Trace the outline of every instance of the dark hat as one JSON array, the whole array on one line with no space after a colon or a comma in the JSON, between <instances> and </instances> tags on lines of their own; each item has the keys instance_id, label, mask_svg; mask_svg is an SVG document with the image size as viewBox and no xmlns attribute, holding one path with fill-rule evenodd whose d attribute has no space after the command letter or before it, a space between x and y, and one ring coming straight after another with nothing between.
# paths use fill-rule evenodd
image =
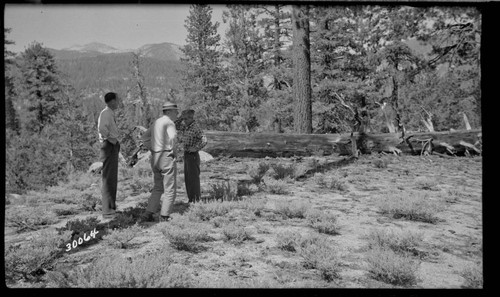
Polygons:
<instances>
[{"instance_id":1,"label":"dark hat","mask_svg":"<svg viewBox=\"0 0 500 297\"><path fill-rule=\"evenodd\" d=\"M162 110L168 110L173 109L177 110L178 109L177 104L176 104L168 101L164 103L162 107Z\"/></svg>"}]
</instances>

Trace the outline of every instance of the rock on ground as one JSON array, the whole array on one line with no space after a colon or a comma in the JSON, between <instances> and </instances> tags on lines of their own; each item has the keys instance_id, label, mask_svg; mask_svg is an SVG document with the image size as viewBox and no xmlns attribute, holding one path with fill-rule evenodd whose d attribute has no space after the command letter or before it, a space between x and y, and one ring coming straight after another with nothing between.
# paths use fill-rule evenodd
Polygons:
<instances>
[{"instance_id":1,"label":"rock on ground","mask_svg":"<svg viewBox=\"0 0 500 297\"><path fill-rule=\"evenodd\" d=\"M6 205L11 204L21 204L25 202L25 197L22 196L17 194L6 194L5 197L5 203Z\"/></svg>"},{"instance_id":2,"label":"rock on ground","mask_svg":"<svg viewBox=\"0 0 500 297\"><path fill-rule=\"evenodd\" d=\"M208 153L203 151L199 151L200 159L201 162L208 162L214 159L214 157Z\"/></svg>"}]
</instances>

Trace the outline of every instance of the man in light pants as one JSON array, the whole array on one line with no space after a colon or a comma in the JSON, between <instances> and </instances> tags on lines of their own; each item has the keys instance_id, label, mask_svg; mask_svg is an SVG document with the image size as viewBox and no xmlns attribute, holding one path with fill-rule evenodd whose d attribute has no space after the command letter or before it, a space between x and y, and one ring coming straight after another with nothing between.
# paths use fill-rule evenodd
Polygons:
<instances>
[{"instance_id":1,"label":"man in light pants","mask_svg":"<svg viewBox=\"0 0 500 297\"><path fill-rule=\"evenodd\" d=\"M176 197L176 177L177 173L175 152L177 133L174 122L177 118L178 113L178 109L176 104L167 101L162 107L163 115L154 122L142 136L143 145L151 151L151 166L154 177L154 187L148 202L148 206L145 212L141 217L141 221L145 221L149 222L154 221L153 214L159 210L160 206L160 200L163 194L163 198L161 201L160 222L171 220L170 216Z\"/></svg>"}]
</instances>

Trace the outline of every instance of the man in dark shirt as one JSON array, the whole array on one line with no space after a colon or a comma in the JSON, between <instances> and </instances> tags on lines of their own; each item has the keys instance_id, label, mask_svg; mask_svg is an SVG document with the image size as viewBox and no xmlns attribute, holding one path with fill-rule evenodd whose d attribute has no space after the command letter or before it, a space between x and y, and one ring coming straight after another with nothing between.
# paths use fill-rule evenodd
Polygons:
<instances>
[{"instance_id":1,"label":"man in dark shirt","mask_svg":"<svg viewBox=\"0 0 500 297\"><path fill-rule=\"evenodd\" d=\"M182 146L184 151L184 173L186 190L189 202L192 203L199 201L201 197L200 182L200 159L199 152L207 143L207 139L205 135L194 119L195 110L189 109L182 112L181 117L175 122L179 135L179 142Z\"/></svg>"}]
</instances>

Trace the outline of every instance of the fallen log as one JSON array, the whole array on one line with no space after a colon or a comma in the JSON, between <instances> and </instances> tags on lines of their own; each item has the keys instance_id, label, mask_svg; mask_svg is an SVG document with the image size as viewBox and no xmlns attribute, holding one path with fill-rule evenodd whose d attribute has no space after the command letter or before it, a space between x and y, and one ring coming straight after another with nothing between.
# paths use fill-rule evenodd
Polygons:
<instances>
[{"instance_id":1,"label":"fallen log","mask_svg":"<svg viewBox=\"0 0 500 297\"><path fill-rule=\"evenodd\" d=\"M453 147L453 153L459 155L465 153L465 146L460 142L473 143L477 142L481 129L456 131L407 133L403 139L399 133L366 134L362 133L336 134L289 134L267 133L254 133L211 131L205 131L209 143L203 150L214 156L251 157L276 157L307 156L315 154L326 155L336 154L343 155L354 155L352 151L352 140L356 139L357 149L364 154L383 152L388 152L398 154L412 154L417 155L421 154L424 144L419 139L432 139L432 151L445 154Z\"/></svg>"}]
</instances>

